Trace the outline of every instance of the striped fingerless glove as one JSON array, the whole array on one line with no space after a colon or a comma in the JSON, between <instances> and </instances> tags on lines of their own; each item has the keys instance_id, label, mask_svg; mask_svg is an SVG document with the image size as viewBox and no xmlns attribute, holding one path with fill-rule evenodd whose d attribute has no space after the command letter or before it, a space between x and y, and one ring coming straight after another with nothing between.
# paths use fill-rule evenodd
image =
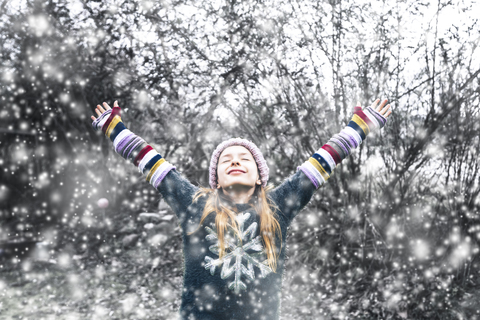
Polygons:
<instances>
[{"instance_id":1,"label":"striped fingerless glove","mask_svg":"<svg viewBox=\"0 0 480 320\"><path fill-rule=\"evenodd\" d=\"M102 114L91 124L95 130L101 130L113 143L116 152L127 160L131 160L141 173L146 174L146 180L156 188L158 187L163 179L169 171L176 168L168 162L143 139L136 135L126 128L121 119L120 112L120 107L113 107Z\"/></svg>"},{"instance_id":2,"label":"striped fingerless glove","mask_svg":"<svg viewBox=\"0 0 480 320\"><path fill-rule=\"evenodd\" d=\"M369 106L364 110L360 107L355 107L353 116L351 120L348 124L340 133L335 135L323 146L303 164L296 169L302 170L309 179L310 179L317 189L328 180L334 169L344 159L349 156L353 149L357 148L371 131L382 128L386 123L387 119L378 112Z\"/></svg>"}]
</instances>

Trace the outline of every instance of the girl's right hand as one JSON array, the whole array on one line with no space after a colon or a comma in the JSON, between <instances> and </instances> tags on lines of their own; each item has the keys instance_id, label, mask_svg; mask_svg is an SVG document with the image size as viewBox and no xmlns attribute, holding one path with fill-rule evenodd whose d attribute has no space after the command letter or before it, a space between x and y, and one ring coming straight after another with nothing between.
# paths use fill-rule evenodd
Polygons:
<instances>
[{"instance_id":1,"label":"girl's right hand","mask_svg":"<svg viewBox=\"0 0 480 320\"><path fill-rule=\"evenodd\" d=\"M95 111L97 114L99 116L108 110L112 109L111 108L106 102L103 102L103 107L104 105L105 109L100 105L97 105ZM116 100L114 103L114 107L118 107L118 103ZM96 117L92 115L91 118L94 122L97 118Z\"/></svg>"}]
</instances>

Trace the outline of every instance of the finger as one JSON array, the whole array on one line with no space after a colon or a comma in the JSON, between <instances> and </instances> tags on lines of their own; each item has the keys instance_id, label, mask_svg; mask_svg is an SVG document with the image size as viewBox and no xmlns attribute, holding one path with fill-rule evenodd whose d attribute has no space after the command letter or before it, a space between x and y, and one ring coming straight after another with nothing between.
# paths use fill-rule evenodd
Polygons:
<instances>
[{"instance_id":1,"label":"finger","mask_svg":"<svg viewBox=\"0 0 480 320\"><path fill-rule=\"evenodd\" d=\"M96 119L92 114L91 119L95 121Z\"/></svg>"},{"instance_id":2,"label":"finger","mask_svg":"<svg viewBox=\"0 0 480 320\"><path fill-rule=\"evenodd\" d=\"M116 100L114 103L114 107L118 107L118 102Z\"/></svg>"},{"instance_id":3,"label":"finger","mask_svg":"<svg viewBox=\"0 0 480 320\"><path fill-rule=\"evenodd\" d=\"M105 102L103 102L103 106L107 109L105 110L108 110L112 108Z\"/></svg>"},{"instance_id":4,"label":"finger","mask_svg":"<svg viewBox=\"0 0 480 320\"><path fill-rule=\"evenodd\" d=\"M386 107L381 109L380 112L381 115L385 115L386 112L390 109L391 105L387 105Z\"/></svg>"},{"instance_id":5,"label":"finger","mask_svg":"<svg viewBox=\"0 0 480 320\"><path fill-rule=\"evenodd\" d=\"M101 105L97 105L97 109L100 110L101 113L103 113L107 110L103 109L103 107Z\"/></svg>"},{"instance_id":6,"label":"finger","mask_svg":"<svg viewBox=\"0 0 480 320\"><path fill-rule=\"evenodd\" d=\"M378 107L376 111L381 111L384 107L388 101L387 99L383 100L382 102Z\"/></svg>"},{"instance_id":7,"label":"finger","mask_svg":"<svg viewBox=\"0 0 480 320\"><path fill-rule=\"evenodd\" d=\"M389 110L384 117L387 118L391 115L392 111L393 110Z\"/></svg>"},{"instance_id":8,"label":"finger","mask_svg":"<svg viewBox=\"0 0 480 320\"><path fill-rule=\"evenodd\" d=\"M380 99L376 99L372 104L370 107L375 110L377 105L380 101Z\"/></svg>"},{"instance_id":9,"label":"finger","mask_svg":"<svg viewBox=\"0 0 480 320\"><path fill-rule=\"evenodd\" d=\"M357 107L361 107L361 105L359 101L357 101L356 104Z\"/></svg>"},{"instance_id":10,"label":"finger","mask_svg":"<svg viewBox=\"0 0 480 320\"><path fill-rule=\"evenodd\" d=\"M95 111L99 117L101 115L102 113L102 111L101 113L99 109L95 109Z\"/></svg>"}]
</instances>

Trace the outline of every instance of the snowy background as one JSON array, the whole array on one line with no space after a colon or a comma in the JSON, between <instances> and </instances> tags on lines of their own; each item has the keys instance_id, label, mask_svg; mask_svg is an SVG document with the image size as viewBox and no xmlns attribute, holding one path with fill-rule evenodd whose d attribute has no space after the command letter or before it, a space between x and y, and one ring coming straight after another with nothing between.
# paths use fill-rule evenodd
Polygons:
<instances>
[{"instance_id":1,"label":"snowy background","mask_svg":"<svg viewBox=\"0 0 480 320\"><path fill-rule=\"evenodd\" d=\"M357 99L365 106L377 98L388 98L395 109L387 127L368 138L359 151L341 165L298 217L290 231L282 305L283 319L480 319L480 179L479 170L480 140L480 30L478 1L414 0L381 1L311 0L206 0L123 1L119 0L6 0L0 1L0 257L0 319L174 319L179 305L182 270L181 238L176 219L157 193L133 166L115 153L110 141L92 129L90 117L97 103L119 101L126 126L144 138L195 184L208 186L207 168L213 148L224 139L238 136L253 140L262 150L271 170L270 183L278 185L333 135L345 127ZM110 206L101 209L97 201L107 198Z\"/></svg>"}]
</instances>

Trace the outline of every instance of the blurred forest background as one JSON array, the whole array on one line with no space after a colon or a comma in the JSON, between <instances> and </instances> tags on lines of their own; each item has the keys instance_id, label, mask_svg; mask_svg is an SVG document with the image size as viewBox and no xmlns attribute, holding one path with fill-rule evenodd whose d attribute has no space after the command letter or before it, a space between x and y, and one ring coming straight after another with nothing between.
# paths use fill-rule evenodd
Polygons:
<instances>
[{"instance_id":1,"label":"blurred forest background","mask_svg":"<svg viewBox=\"0 0 480 320\"><path fill-rule=\"evenodd\" d=\"M388 98L395 110L386 128L368 138L358 151L341 165L294 222L289 234L289 258L284 279L282 309L283 319L480 319L480 214L479 136L480 128L480 45L479 5L478 1L416 0L376 1L318 0L164 0L160 1L88 0L0 0L0 156L0 319L173 319L179 306L182 270L181 238L175 219L158 194L127 161L115 154L110 141L92 129L90 117L97 103L119 101L127 127L144 138L195 184L208 185L207 167L214 147L224 139L240 136L254 141L262 150L271 170L270 182L277 186L334 134L340 131L350 119L356 100L367 106L376 98ZM101 197L111 202L105 210L96 205Z\"/></svg>"}]
</instances>

